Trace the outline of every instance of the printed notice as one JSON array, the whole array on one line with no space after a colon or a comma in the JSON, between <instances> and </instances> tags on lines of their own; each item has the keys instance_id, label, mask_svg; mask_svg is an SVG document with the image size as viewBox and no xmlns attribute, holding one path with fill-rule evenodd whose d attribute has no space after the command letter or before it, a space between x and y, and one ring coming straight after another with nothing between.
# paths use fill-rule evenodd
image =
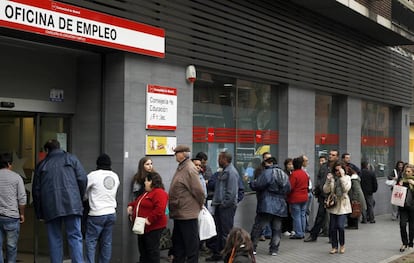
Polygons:
<instances>
[{"instance_id":1,"label":"printed notice","mask_svg":"<svg viewBox=\"0 0 414 263\"><path fill-rule=\"evenodd\" d=\"M177 90L176 88L153 85L147 85L146 104L146 129L163 130L176 130L177 124Z\"/></svg>"}]
</instances>

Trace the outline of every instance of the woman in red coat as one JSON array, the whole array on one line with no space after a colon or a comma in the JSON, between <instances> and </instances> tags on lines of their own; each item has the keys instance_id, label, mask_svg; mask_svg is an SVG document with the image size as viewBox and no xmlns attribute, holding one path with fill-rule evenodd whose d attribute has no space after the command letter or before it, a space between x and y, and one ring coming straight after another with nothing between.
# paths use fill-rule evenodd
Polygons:
<instances>
[{"instance_id":1,"label":"woman in red coat","mask_svg":"<svg viewBox=\"0 0 414 263\"><path fill-rule=\"evenodd\" d=\"M291 214L293 220L293 224L295 235L291 236L290 239L300 239L304 238L306 225L306 205L308 198L308 187L309 179L307 173L302 169L303 161L303 157L293 158L293 163L294 169L290 176L291 191L289 195L287 200L290 206Z\"/></svg>"},{"instance_id":2,"label":"woman in red coat","mask_svg":"<svg viewBox=\"0 0 414 263\"><path fill-rule=\"evenodd\" d=\"M140 263L160 263L160 249L159 249L162 230L167 226L167 218L165 212L168 199L168 194L165 192L161 176L155 172L150 172L146 175L144 183L145 187L145 192L136 198L133 202L129 203L127 211L130 216L130 220L134 222L138 208L138 216L146 218L145 233L138 236L138 244L140 255Z\"/></svg>"}]
</instances>

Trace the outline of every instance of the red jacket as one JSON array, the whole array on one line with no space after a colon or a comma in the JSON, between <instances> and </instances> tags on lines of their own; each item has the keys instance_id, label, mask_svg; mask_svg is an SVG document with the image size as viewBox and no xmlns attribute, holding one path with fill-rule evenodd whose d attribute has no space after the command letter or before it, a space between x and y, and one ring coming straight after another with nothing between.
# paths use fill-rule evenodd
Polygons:
<instances>
[{"instance_id":1,"label":"red jacket","mask_svg":"<svg viewBox=\"0 0 414 263\"><path fill-rule=\"evenodd\" d=\"M132 217L134 222L136 215L136 211L137 205L140 199L142 200L139 205L138 216L141 217L147 218L151 225L145 225L145 233L154 230L164 228L167 226L167 217L165 213L168 199L168 194L161 188L153 188L151 192L146 192L138 197L132 202L127 205L132 206L134 211Z\"/></svg>"},{"instance_id":2,"label":"red jacket","mask_svg":"<svg viewBox=\"0 0 414 263\"><path fill-rule=\"evenodd\" d=\"M290 181L291 187L291 191L289 195L288 196L288 203L292 204L306 202L308 199L308 190L309 178L307 174L304 170L300 169L297 169L292 172L289 179Z\"/></svg>"}]
</instances>

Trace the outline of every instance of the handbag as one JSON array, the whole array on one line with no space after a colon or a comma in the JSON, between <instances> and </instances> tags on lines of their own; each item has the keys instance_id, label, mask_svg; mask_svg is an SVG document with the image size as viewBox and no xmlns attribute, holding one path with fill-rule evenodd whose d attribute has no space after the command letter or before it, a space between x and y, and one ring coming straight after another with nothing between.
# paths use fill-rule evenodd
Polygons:
<instances>
[{"instance_id":1,"label":"handbag","mask_svg":"<svg viewBox=\"0 0 414 263\"><path fill-rule=\"evenodd\" d=\"M394 180L398 178L398 176L397 172L394 168L393 172L394 172L395 179L387 179L385 182L386 185L392 188L396 183L396 180Z\"/></svg>"},{"instance_id":2,"label":"handbag","mask_svg":"<svg viewBox=\"0 0 414 263\"><path fill-rule=\"evenodd\" d=\"M391 197L391 204L402 207L404 207L404 204L406 200L407 192L407 187L406 187L396 184L393 188L392 194Z\"/></svg>"},{"instance_id":3,"label":"handbag","mask_svg":"<svg viewBox=\"0 0 414 263\"><path fill-rule=\"evenodd\" d=\"M146 218L142 217L139 217L138 214L139 206L141 202L145 197L147 195L147 191L139 201L137 205L136 212L136 217L134 221L133 227L132 228L132 232L136 234L140 235L144 234L145 230L145 224Z\"/></svg>"},{"instance_id":4,"label":"handbag","mask_svg":"<svg viewBox=\"0 0 414 263\"><path fill-rule=\"evenodd\" d=\"M331 192L328 196L324 201L324 207L327 208L331 208L335 206L337 202L337 198L336 194Z\"/></svg>"},{"instance_id":5,"label":"handbag","mask_svg":"<svg viewBox=\"0 0 414 263\"><path fill-rule=\"evenodd\" d=\"M390 187L392 187L396 184L396 180L390 179L392 180L388 179L385 181L385 184Z\"/></svg>"},{"instance_id":6,"label":"handbag","mask_svg":"<svg viewBox=\"0 0 414 263\"><path fill-rule=\"evenodd\" d=\"M352 212L350 216L352 217L350 218L359 218L361 215L361 203L359 201L353 200L355 201L351 201Z\"/></svg>"},{"instance_id":7,"label":"handbag","mask_svg":"<svg viewBox=\"0 0 414 263\"><path fill-rule=\"evenodd\" d=\"M202 209L200 212L198 217L199 229L199 234L200 240L205 240L217 235L215 221L214 223L214 219L208 210L204 205Z\"/></svg>"}]
</instances>

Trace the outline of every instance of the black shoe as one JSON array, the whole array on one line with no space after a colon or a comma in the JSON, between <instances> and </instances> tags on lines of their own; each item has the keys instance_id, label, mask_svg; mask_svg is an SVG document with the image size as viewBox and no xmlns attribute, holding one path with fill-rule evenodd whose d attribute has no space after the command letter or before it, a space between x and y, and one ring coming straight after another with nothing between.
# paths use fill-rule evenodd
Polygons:
<instances>
[{"instance_id":1,"label":"black shoe","mask_svg":"<svg viewBox=\"0 0 414 263\"><path fill-rule=\"evenodd\" d=\"M371 220L370 223L372 224L377 222L375 220Z\"/></svg>"},{"instance_id":2,"label":"black shoe","mask_svg":"<svg viewBox=\"0 0 414 263\"><path fill-rule=\"evenodd\" d=\"M317 241L317 239L312 237L313 236L310 236L306 238L305 237L304 242L313 242Z\"/></svg>"},{"instance_id":3,"label":"black shoe","mask_svg":"<svg viewBox=\"0 0 414 263\"><path fill-rule=\"evenodd\" d=\"M223 259L223 257L219 255L214 255L210 257L205 259L207 261L211 262L222 261Z\"/></svg>"},{"instance_id":4,"label":"black shoe","mask_svg":"<svg viewBox=\"0 0 414 263\"><path fill-rule=\"evenodd\" d=\"M366 220L362 220L361 222L362 224L366 224L368 222Z\"/></svg>"}]
</instances>

